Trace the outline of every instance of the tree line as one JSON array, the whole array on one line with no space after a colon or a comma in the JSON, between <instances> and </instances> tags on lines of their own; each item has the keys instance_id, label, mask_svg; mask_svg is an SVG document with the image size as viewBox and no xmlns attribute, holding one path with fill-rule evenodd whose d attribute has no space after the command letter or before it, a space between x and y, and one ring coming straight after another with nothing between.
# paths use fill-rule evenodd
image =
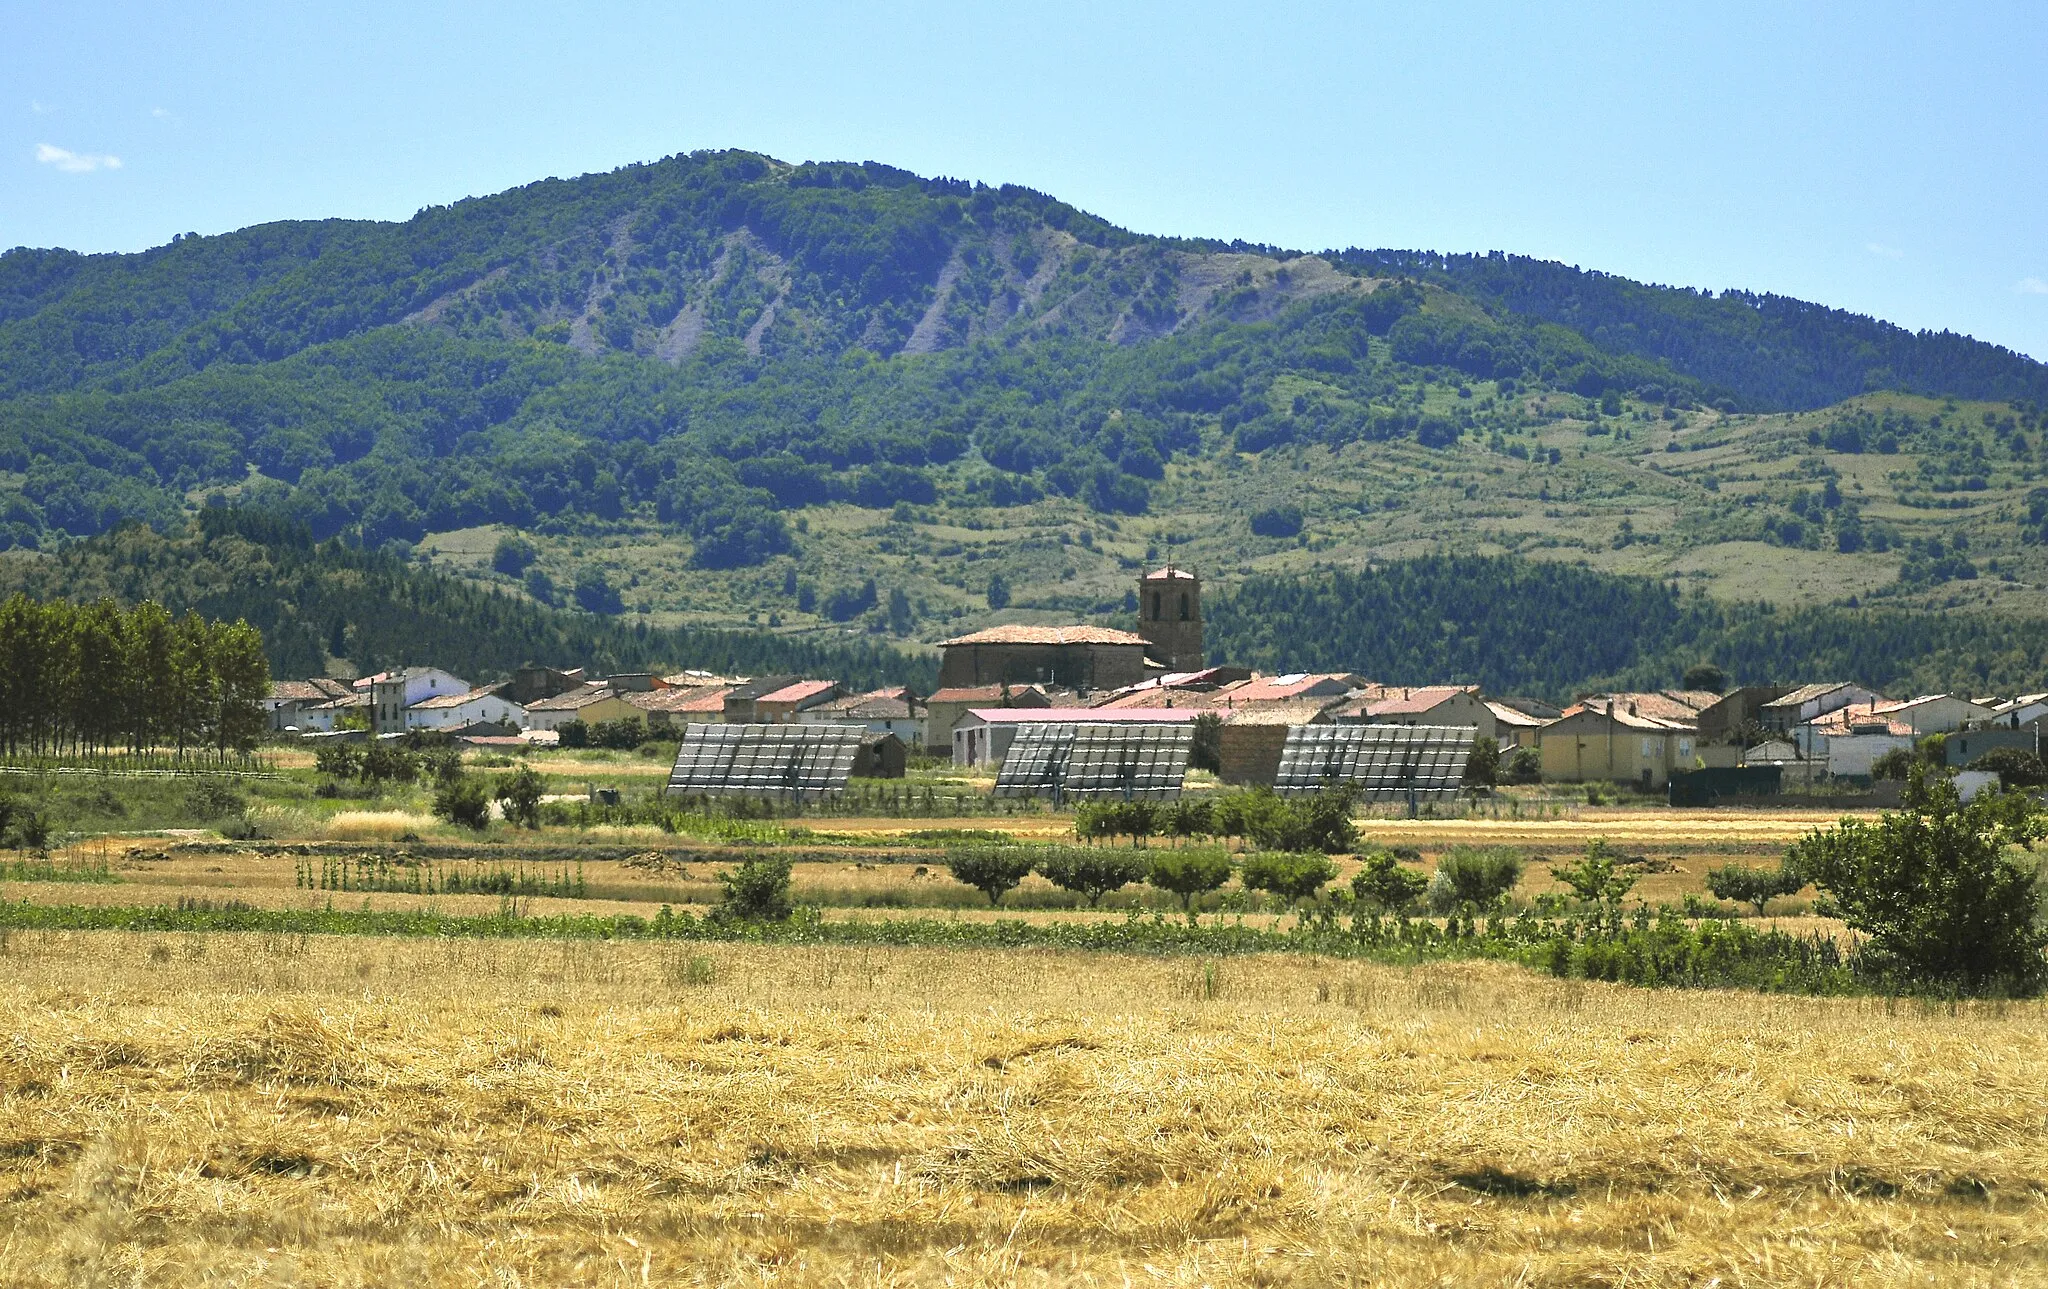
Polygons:
<instances>
[{"instance_id":1,"label":"tree line","mask_svg":"<svg viewBox=\"0 0 2048 1289\"><path fill-rule=\"evenodd\" d=\"M97 755L167 749L181 758L202 754L223 758L252 749L265 730L269 674L262 635L245 621L209 620L192 611L176 618L158 602L146 600L127 609L107 598L80 605L59 599L39 600L17 593L0 604L0 749L10 756Z\"/></svg>"},{"instance_id":2,"label":"tree line","mask_svg":"<svg viewBox=\"0 0 2048 1289\"><path fill-rule=\"evenodd\" d=\"M688 666L729 673L829 675L862 689L892 681L930 688L936 681L936 661L868 640L816 641L740 629L662 628L551 609L376 551L316 540L303 520L257 508L208 507L185 529L168 537L139 524L66 547L46 558L0 567L19 590L44 599L99 597L134 604L149 600L216 619L244 619L261 631L273 674L291 677L325 674L329 657L346 658L360 674L428 661L480 682L528 663L591 667L601 674Z\"/></svg>"},{"instance_id":3,"label":"tree line","mask_svg":"<svg viewBox=\"0 0 2048 1289\"><path fill-rule=\"evenodd\" d=\"M1325 570L1293 577L1253 579L1212 593L1206 608L1209 656L1279 672L1303 670L1355 671L1388 684L1477 683L1496 694L1526 693L1564 699L1597 687L1660 688L1677 685L1688 667L1710 661L1743 685L1837 679L1906 692L2016 692L2037 688L2048 671L2048 622L1968 613L1826 606L1782 610L1763 602L1724 603L1652 578L1608 574L1577 566L1506 557L1429 556L1357 570Z\"/></svg>"}]
</instances>

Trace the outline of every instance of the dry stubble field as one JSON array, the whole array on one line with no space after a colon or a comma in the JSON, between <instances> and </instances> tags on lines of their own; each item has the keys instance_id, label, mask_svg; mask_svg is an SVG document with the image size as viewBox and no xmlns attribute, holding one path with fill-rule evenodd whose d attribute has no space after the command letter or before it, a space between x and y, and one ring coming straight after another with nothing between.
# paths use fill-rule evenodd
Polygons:
<instances>
[{"instance_id":1,"label":"dry stubble field","mask_svg":"<svg viewBox=\"0 0 2048 1289\"><path fill-rule=\"evenodd\" d=\"M2039 1005L1964 1008L1650 991L1555 981L1484 963L1402 969L1284 957L1208 962L1067 954L535 942L429 942L284 936L15 933L0 961L0 1284L506 1285L727 1283L1939 1284L2048 1283L2047 1015Z\"/></svg>"}]
</instances>

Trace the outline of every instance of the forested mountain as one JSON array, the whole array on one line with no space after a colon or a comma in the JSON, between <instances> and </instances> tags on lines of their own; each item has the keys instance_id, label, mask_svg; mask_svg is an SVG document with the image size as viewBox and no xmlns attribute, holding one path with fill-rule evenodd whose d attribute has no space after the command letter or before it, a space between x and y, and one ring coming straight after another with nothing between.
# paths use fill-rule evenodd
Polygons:
<instances>
[{"instance_id":1,"label":"forested mountain","mask_svg":"<svg viewBox=\"0 0 2048 1289\"><path fill-rule=\"evenodd\" d=\"M1993 693L2035 688L2048 673L2048 619L2011 619L1978 614L1822 606L1782 611L1760 603L1725 604L1656 580L1504 558L1423 558L1363 570L1250 581L1211 599L1207 607L1211 655L1272 670L1353 670L1390 684L1478 683L1494 694L1528 693L1561 699L1598 687L1676 687L1685 668L1702 661L1718 664L1737 684L1851 680L1903 696L1926 692Z\"/></svg>"},{"instance_id":2,"label":"forested mountain","mask_svg":"<svg viewBox=\"0 0 2048 1289\"><path fill-rule=\"evenodd\" d=\"M267 225L118 256L22 249L0 254L0 547L40 548L8 575L52 592L142 594L263 625L280 673L418 660L487 674L533 658L618 667L671 663L917 680L931 665L913 645L991 621L1116 616L1140 570L1170 554L1209 576L1233 661L1360 668L1393 679L1458 675L1550 693L1602 678L1662 676L1705 653L1746 675L1988 679L2040 661L1997 621L2048 617L2048 367L2002 349L1767 295L1672 290L1517 257L1353 250L1316 253L1135 234L1027 189L921 177L875 163L791 165L752 153L711 151L427 209L402 224L335 220ZM1481 630L1426 561L1451 552L1591 566L1483 576L1508 624ZM197 511L214 498L304 524L304 540L191 535ZM1604 627L1597 647L1542 635L1567 601ZM1967 626L1943 633L1906 609L1942 609ZM1328 569L1409 568L1401 583Z\"/></svg>"},{"instance_id":3,"label":"forested mountain","mask_svg":"<svg viewBox=\"0 0 2048 1289\"><path fill-rule=\"evenodd\" d=\"M209 489L236 488L304 515L320 539L343 533L368 545L491 522L526 527L640 516L687 530L698 567L755 564L793 546L784 511L836 499L871 508L948 498L1016 506L1051 492L1104 514L1143 513L1167 462L1230 447L1415 440L1436 448L1514 425L1543 390L1761 410L1816 406L1874 385L2010 401L2048 397L2048 368L1960 337L1921 335L1773 296L1698 296L1518 259L1352 251L1319 255L1135 235L1025 188L923 178L874 163L789 165L750 153L697 153L428 209L402 224L339 220L268 225L119 256L18 249L0 260L0 523L14 543L101 532L130 517L165 526ZM1425 391L1478 379L1499 382L1484 407L1435 411Z\"/></svg>"},{"instance_id":4,"label":"forested mountain","mask_svg":"<svg viewBox=\"0 0 2048 1289\"><path fill-rule=\"evenodd\" d=\"M330 659L345 660L360 674L408 664L436 664L478 682L503 678L524 663L590 667L594 673L691 668L743 674L797 673L838 678L860 688L892 681L931 686L937 660L866 641L819 641L738 630L661 629L550 609L408 563L390 554L315 541L304 523L260 511L203 509L196 522L167 537L139 524L65 547L56 554L13 553L0 557L0 595L22 590L39 599L155 601L179 616L190 610L218 620L245 619L262 631L273 675L284 678L326 674Z\"/></svg>"}]
</instances>

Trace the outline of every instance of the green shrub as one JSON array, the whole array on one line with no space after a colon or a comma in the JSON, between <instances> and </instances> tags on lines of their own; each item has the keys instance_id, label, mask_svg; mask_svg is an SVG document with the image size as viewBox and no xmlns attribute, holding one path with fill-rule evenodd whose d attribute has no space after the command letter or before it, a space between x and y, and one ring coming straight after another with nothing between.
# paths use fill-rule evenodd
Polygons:
<instances>
[{"instance_id":1,"label":"green shrub","mask_svg":"<svg viewBox=\"0 0 2048 1289\"><path fill-rule=\"evenodd\" d=\"M1241 882L1247 890L1263 890L1279 897L1289 907L1313 898L1337 876L1336 864L1321 854L1263 853L1246 858L1241 869Z\"/></svg>"},{"instance_id":2,"label":"green shrub","mask_svg":"<svg viewBox=\"0 0 2048 1289\"><path fill-rule=\"evenodd\" d=\"M988 898L992 907L1000 905L1002 898L1036 868L1036 857L1031 848L1017 845L998 845L964 848L947 852L947 868L956 880L982 891Z\"/></svg>"},{"instance_id":3,"label":"green shrub","mask_svg":"<svg viewBox=\"0 0 2048 1289\"><path fill-rule=\"evenodd\" d=\"M354 745L338 742L325 742L316 748L314 762L317 773L336 779L350 779L356 777L361 767L362 754Z\"/></svg>"},{"instance_id":4,"label":"green shrub","mask_svg":"<svg viewBox=\"0 0 2048 1289\"><path fill-rule=\"evenodd\" d=\"M1213 806L1209 800L1183 797L1165 808L1163 822L1166 831L1175 838L1185 840L1214 835Z\"/></svg>"},{"instance_id":5,"label":"green shrub","mask_svg":"<svg viewBox=\"0 0 2048 1289\"><path fill-rule=\"evenodd\" d=\"M1347 853L1357 848L1357 832L1350 815L1356 792L1347 785L1339 785L1323 789L1312 796L1286 800L1261 787L1241 796L1247 842L1258 849L1296 852Z\"/></svg>"},{"instance_id":6,"label":"green shrub","mask_svg":"<svg viewBox=\"0 0 2048 1289\"><path fill-rule=\"evenodd\" d=\"M500 776L496 783L494 796L502 805L507 822L530 829L539 829L541 799L544 794L544 778L530 766L523 765L511 773Z\"/></svg>"},{"instance_id":7,"label":"green shrub","mask_svg":"<svg viewBox=\"0 0 2048 1289\"><path fill-rule=\"evenodd\" d=\"M1740 865L1727 865L1710 870L1706 875L1706 886L1716 898L1752 905L1761 918L1769 899L1791 895L1804 888L1804 881L1781 865L1772 869L1756 868Z\"/></svg>"},{"instance_id":8,"label":"green shrub","mask_svg":"<svg viewBox=\"0 0 2048 1289\"><path fill-rule=\"evenodd\" d=\"M1520 880L1522 865L1521 857L1512 848L1456 846L1440 857L1437 873L1444 878L1457 906L1470 904L1481 910L1491 910L1501 902Z\"/></svg>"},{"instance_id":9,"label":"green shrub","mask_svg":"<svg viewBox=\"0 0 2048 1289\"><path fill-rule=\"evenodd\" d=\"M1179 897L1186 912L1192 917L1194 898L1219 888L1229 880L1232 870L1229 857L1221 852L1188 849L1163 852L1152 860L1145 877L1148 884Z\"/></svg>"},{"instance_id":10,"label":"green shrub","mask_svg":"<svg viewBox=\"0 0 2048 1289\"><path fill-rule=\"evenodd\" d=\"M1965 806L1952 783L1916 767L1907 789L1905 809L1884 814L1876 823L1847 818L1830 830L1814 833L1788 850L1785 869L1820 888L1826 898L1824 908L1869 938L1862 951L1869 970L1901 987L1963 993L2031 995L2040 991L2048 974L2048 927L2042 920L2039 860L2025 852L2048 832L2048 811L2018 792L1982 793Z\"/></svg>"},{"instance_id":11,"label":"green shrub","mask_svg":"<svg viewBox=\"0 0 2048 1289\"><path fill-rule=\"evenodd\" d=\"M1466 788L1492 787L1499 783L1502 769L1502 759L1498 743L1495 739L1481 736L1475 739L1463 770L1461 785Z\"/></svg>"},{"instance_id":12,"label":"green shrub","mask_svg":"<svg viewBox=\"0 0 2048 1289\"><path fill-rule=\"evenodd\" d=\"M1637 883L1635 876L1620 873L1617 869L1619 854L1602 839L1595 838L1587 844L1582 860L1576 865L1553 866L1552 874L1572 888L1579 900L1586 902L1618 902Z\"/></svg>"},{"instance_id":13,"label":"green shrub","mask_svg":"<svg viewBox=\"0 0 2048 1289\"><path fill-rule=\"evenodd\" d=\"M1533 784L1541 782L1541 755L1535 748L1519 747L1508 757L1503 777L1507 783L1521 785Z\"/></svg>"},{"instance_id":14,"label":"green shrub","mask_svg":"<svg viewBox=\"0 0 2048 1289\"><path fill-rule=\"evenodd\" d=\"M1411 908L1428 885L1429 879L1420 873L1403 867L1395 854L1382 850L1368 856L1360 870L1354 874L1351 884L1352 892L1357 899L1390 914L1401 914Z\"/></svg>"},{"instance_id":15,"label":"green shrub","mask_svg":"<svg viewBox=\"0 0 2048 1289\"><path fill-rule=\"evenodd\" d=\"M442 782L435 792L431 809L436 816L456 825L478 831L486 830L489 822L490 795L480 779L458 773L454 778Z\"/></svg>"},{"instance_id":16,"label":"green shrub","mask_svg":"<svg viewBox=\"0 0 2048 1289\"><path fill-rule=\"evenodd\" d=\"M1038 861L1037 870L1057 887L1080 894L1086 898L1090 907L1096 907L1103 895L1144 879L1151 865L1145 857L1126 850L1062 847L1049 852Z\"/></svg>"},{"instance_id":17,"label":"green shrub","mask_svg":"<svg viewBox=\"0 0 2048 1289\"><path fill-rule=\"evenodd\" d=\"M248 808L245 799L229 784L208 780L194 785L186 794L184 805L185 812L194 819L211 820L241 814Z\"/></svg>"},{"instance_id":18,"label":"green shrub","mask_svg":"<svg viewBox=\"0 0 2048 1289\"><path fill-rule=\"evenodd\" d=\"M557 726L558 746L567 749L584 748L590 746L590 726L579 719L573 719Z\"/></svg>"},{"instance_id":19,"label":"green shrub","mask_svg":"<svg viewBox=\"0 0 2048 1289\"><path fill-rule=\"evenodd\" d=\"M2038 755L2019 748L2007 747L1994 749L1971 762L1968 768L1973 770L1992 771L1999 774L2002 786L2010 788L2032 788L2048 785L2048 767Z\"/></svg>"},{"instance_id":20,"label":"green shrub","mask_svg":"<svg viewBox=\"0 0 2048 1289\"><path fill-rule=\"evenodd\" d=\"M751 857L732 870L719 873L718 879L724 888L723 901L713 910L712 917L722 922L783 922L789 919L794 910L790 887L792 864L788 857L764 855Z\"/></svg>"}]
</instances>

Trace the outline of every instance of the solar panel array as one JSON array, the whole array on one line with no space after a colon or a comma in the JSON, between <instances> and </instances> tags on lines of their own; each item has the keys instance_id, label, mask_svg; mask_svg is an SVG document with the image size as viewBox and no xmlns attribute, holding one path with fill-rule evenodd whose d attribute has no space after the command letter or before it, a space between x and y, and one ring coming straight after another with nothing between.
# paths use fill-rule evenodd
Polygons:
<instances>
[{"instance_id":1,"label":"solar panel array","mask_svg":"<svg viewBox=\"0 0 2048 1289\"><path fill-rule=\"evenodd\" d=\"M1003 797L1103 798L1167 800L1179 797L1192 745L1192 727L1184 724L1116 724L1048 723L1020 727L999 768L994 794Z\"/></svg>"},{"instance_id":2,"label":"solar panel array","mask_svg":"<svg viewBox=\"0 0 2048 1289\"><path fill-rule=\"evenodd\" d=\"M1365 801L1406 801L1411 792L1419 798L1457 793L1476 733L1476 728L1384 725L1305 725L1289 727L1274 788L1282 796L1316 793L1329 781L1355 786Z\"/></svg>"},{"instance_id":3,"label":"solar panel array","mask_svg":"<svg viewBox=\"0 0 2048 1289\"><path fill-rule=\"evenodd\" d=\"M687 724L666 791L681 795L733 795L812 799L845 790L865 728L857 725L781 724Z\"/></svg>"}]
</instances>

